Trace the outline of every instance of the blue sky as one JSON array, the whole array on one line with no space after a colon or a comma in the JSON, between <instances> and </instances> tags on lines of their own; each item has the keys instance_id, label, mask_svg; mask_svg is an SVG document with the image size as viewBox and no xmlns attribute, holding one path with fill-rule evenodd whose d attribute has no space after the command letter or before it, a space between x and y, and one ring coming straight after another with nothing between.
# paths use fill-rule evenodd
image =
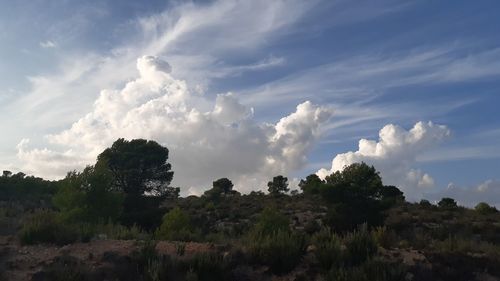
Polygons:
<instances>
[{"instance_id":1,"label":"blue sky","mask_svg":"<svg viewBox=\"0 0 500 281\"><path fill-rule=\"evenodd\" d=\"M313 138L296 140L303 154L296 165L284 162L279 172L299 178L323 168L329 170L336 155L358 150L358 141L362 138L379 141L379 131L387 124L397 125L407 131L420 121L446 126L450 134L422 148L405 148L405 159L385 154L382 166L392 167L401 161L412 171L419 171L433 177L432 187L416 194L451 192L449 186L475 190L487 181L491 181L491 189L500 189L500 121L497 108L500 103L500 22L498 1L244 1L77 1L61 0L16 1L0 0L0 112L2 137L0 141L0 168L23 171L55 179L64 169L81 167L107 142L99 143L80 155L72 144L51 140L50 135L61 135L87 114L96 110L94 104L103 89L123 90L127 83L138 80L137 58L150 54L172 65L172 77L187 84L192 94L204 97L195 107L204 112L210 109L219 94L231 92L243 106L253 109L252 124L260 128L272 124L277 125L280 119L297 111L296 106L307 100L333 110L332 117L312 131ZM34 164L49 161L54 174ZM257 167L248 170L249 177L260 178ZM164 144L176 147L166 136L158 135ZM200 181L220 174L208 172ZM157 136L149 131L144 137ZM165 116L164 123L173 121Z\"/></svg>"}]
</instances>

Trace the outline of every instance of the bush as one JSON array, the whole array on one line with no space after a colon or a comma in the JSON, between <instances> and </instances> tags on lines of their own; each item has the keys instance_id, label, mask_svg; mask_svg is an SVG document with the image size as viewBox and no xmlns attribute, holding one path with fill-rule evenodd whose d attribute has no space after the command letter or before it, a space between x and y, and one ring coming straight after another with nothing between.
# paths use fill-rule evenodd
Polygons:
<instances>
[{"instance_id":1,"label":"bush","mask_svg":"<svg viewBox=\"0 0 500 281\"><path fill-rule=\"evenodd\" d=\"M176 207L166 214L163 218L162 224L158 229L155 234L158 239L176 241L193 241L197 240L197 236L191 224L190 217L180 209L181 208Z\"/></svg>"},{"instance_id":2,"label":"bush","mask_svg":"<svg viewBox=\"0 0 500 281\"><path fill-rule=\"evenodd\" d=\"M312 237L313 244L315 247L315 253L316 259L318 263L322 269L327 271L331 269L332 267L336 267L341 264L342 260L342 255L340 238L328 228L323 229Z\"/></svg>"},{"instance_id":3,"label":"bush","mask_svg":"<svg viewBox=\"0 0 500 281\"><path fill-rule=\"evenodd\" d=\"M265 208L261 213L258 218L257 222L251 231L256 235L270 235L276 232L281 231L285 231L289 230L289 221L287 217L279 213L276 209L270 208Z\"/></svg>"},{"instance_id":4,"label":"bush","mask_svg":"<svg viewBox=\"0 0 500 281\"><path fill-rule=\"evenodd\" d=\"M366 225L363 225L357 230L351 233L348 233L344 238L346 249L345 262L351 265L358 265L364 262L370 258L377 253L377 245L373 237L369 232Z\"/></svg>"},{"instance_id":5,"label":"bush","mask_svg":"<svg viewBox=\"0 0 500 281\"><path fill-rule=\"evenodd\" d=\"M264 264L269 266L272 272L279 274L288 272L294 268L300 262L305 251L305 241L303 236L284 230L279 230L269 234L263 234L255 232L252 233L249 239L247 249L252 260L258 263Z\"/></svg>"},{"instance_id":6,"label":"bush","mask_svg":"<svg viewBox=\"0 0 500 281\"><path fill-rule=\"evenodd\" d=\"M397 243L397 236L394 231L390 230L388 230L386 226L382 226L384 227L376 227L372 232L373 237L378 245L383 248L388 249L390 248Z\"/></svg>"},{"instance_id":7,"label":"bush","mask_svg":"<svg viewBox=\"0 0 500 281\"><path fill-rule=\"evenodd\" d=\"M477 204L474 209L480 214L484 215L496 213L499 211L494 207L493 207L488 204L484 202L481 202Z\"/></svg>"},{"instance_id":8,"label":"bush","mask_svg":"<svg viewBox=\"0 0 500 281\"><path fill-rule=\"evenodd\" d=\"M23 244L52 243L60 245L63 245L74 242L78 240L78 232L74 226L64 224L60 221L55 213L50 211L42 210L32 215L23 226L19 234L21 243Z\"/></svg>"},{"instance_id":9,"label":"bush","mask_svg":"<svg viewBox=\"0 0 500 281\"><path fill-rule=\"evenodd\" d=\"M428 208L432 207L433 205L430 203L431 202L425 199L422 199L419 203L421 207Z\"/></svg>"},{"instance_id":10,"label":"bush","mask_svg":"<svg viewBox=\"0 0 500 281\"><path fill-rule=\"evenodd\" d=\"M227 261L220 254L213 252L206 252L202 253L197 253L193 258L188 261L189 272L196 274L198 280L225 280L229 279L229 274L230 270L228 270L229 265Z\"/></svg>"}]
</instances>

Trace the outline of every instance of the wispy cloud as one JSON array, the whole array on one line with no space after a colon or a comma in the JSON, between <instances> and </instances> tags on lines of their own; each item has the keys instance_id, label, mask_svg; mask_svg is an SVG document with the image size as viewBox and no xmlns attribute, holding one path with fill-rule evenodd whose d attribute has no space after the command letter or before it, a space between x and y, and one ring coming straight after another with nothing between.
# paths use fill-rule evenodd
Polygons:
<instances>
[{"instance_id":1,"label":"wispy cloud","mask_svg":"<svg viewBox=\"0 0 500 281\"><path fill-rule=\"evenodd\" d=\"M40 47L45 48L56 48L57 46L58 45L54 42L50 40L46 40L48 41L43 41L39 43Z\"/></svg>"}]
</instances>

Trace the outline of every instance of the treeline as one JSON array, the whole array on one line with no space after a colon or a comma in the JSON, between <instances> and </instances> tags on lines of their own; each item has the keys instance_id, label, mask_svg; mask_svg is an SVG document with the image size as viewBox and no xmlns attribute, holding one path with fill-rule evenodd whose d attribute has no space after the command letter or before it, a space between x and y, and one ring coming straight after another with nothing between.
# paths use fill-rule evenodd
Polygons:
<instances>
[{"instance_id":1,"label":"treeline","mask_svg":"<svg viewBox=\"0 0 500 281\"><path fill-rule=\"evenodd\" d=\"M72 171L61 181L50 181L5 171L0 179L0 201L9 202L6 207L0 207L0 220L19 214L8 210L14 204L26 206L25 213L17 230L19 239L22 244L51 243L62 245L79 241L85 242L95 239L135 239L143 241L191 241L232 244L235 261L223 259L219 255L202 257L188 266L160 257L153 249L143 248L146 253L136 263L141 277L133 280L148 280L144 274L156 267L157 280L172 280L172 271L186 279L192 269L199 280L234 280L234 275L228 275L241 265L266 266L269 274L286 274L305 262L312 271L311 276L321 276L327 280L401 280L408 268L382 256L385 251L396 248L412 248L436 254L440 258L451 253L463 255L468 251L480 251L497 266L500 258L494 254L498 250L500 226L492 222L498 222L499 214L495 207L482 202L473 210L460 207L452 198L443 198L436 206L423 199L420 203L407 203L403 194L397 187L385 185L375 168L364 163L353 164L322 179L313 174L300 181L301 193L289 191L287 178L279 174L268 182L268 194L256 190L245 196L234 190L231 180L226 178L217 179L202 196L179 197L180 188L170 186L174 174L168 160L169 150L153 141L119 139L97 157L96 163L80 172ZM306 259L310 250L314 257ZM458 278L442 280L463 280Z\"/></svg>"}]
</instances>

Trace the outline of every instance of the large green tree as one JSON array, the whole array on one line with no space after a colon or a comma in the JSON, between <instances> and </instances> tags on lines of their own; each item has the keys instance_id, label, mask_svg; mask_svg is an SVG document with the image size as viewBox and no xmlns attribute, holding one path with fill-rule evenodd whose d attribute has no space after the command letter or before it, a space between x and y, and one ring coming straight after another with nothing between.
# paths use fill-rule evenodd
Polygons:
<instances>
[{"instance_id":1,"label":"large green tree","mask_svg":"<svg viewBox=\"0 0 500 281\"><path fill-rule=\"evenodd\" d=\"M169 150L156 142L142 139L136 139L129 141L122 138L114 142L112 146L103 151L97 158L97 163L107 166L113 175L114 179L114 185L128 195L136 196L140 196L146 193L150 195L162 195L168 191L168 187L173 177L173 171L171 171L171 165L167 162L169 154Z\"/></svg>"},{"instance_id":2,"label":"large green tree","mask_svg":"<svg viewBox=\"0 0 500 281\"><path fill-rule=\"evenodd\" d=\"M342 171L338 171L326 177L325 182L320 188L322 196L330 206L328 216L329 222L333 228L344 231L353 229L360 224L366 223L370 226L381 225L385 217L384 210L397 203L404 200L403 193L397 188L393 186L384 186L381 177L374 167L363 163L355 163L345 167Z\"/></svg>"},{"instance_id":3,"label":"large green tree","mask_svg":"<svg viewBox=\"0 0 500 281\"><path fill-rule=\"evenodd\" d=\"M170 187L169 185L173 177L173 171L171 171L171 165L167 162L169 154L169 150L156 142L142 139L134 139L129 141L124 139L119 139L113 143L111 147L103 151L98 157L96 165L106 166L112 175L113 180L112 184L114 188L124 193L125 197L124 199L123 212L120 220L123 224L128 225L136 224L146 229L151 229L155 228L160 224L163 213L163 211L160 207L162 201L167 198L176 198L179 194L179 188Z\"/></svg>"}]
</instances>

